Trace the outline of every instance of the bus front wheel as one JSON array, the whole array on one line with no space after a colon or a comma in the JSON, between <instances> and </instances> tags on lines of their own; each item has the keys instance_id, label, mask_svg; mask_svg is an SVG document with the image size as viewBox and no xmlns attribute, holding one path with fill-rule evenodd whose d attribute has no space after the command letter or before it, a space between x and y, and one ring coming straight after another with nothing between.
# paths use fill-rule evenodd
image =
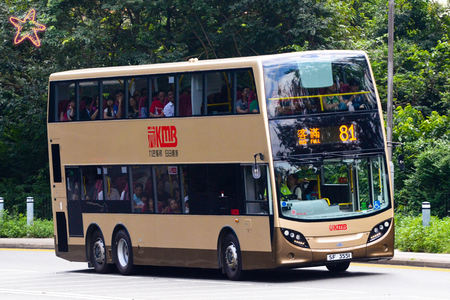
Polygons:
<instances>
[{"instance_id":1,"label":"bus front wheel","mask_svg":"<svg viewBox=\"0 0 450 300\"><path fill-rule=\"evenodd\" d=\"M97 273L107 273L111 270L110 265L107 264L106 251L106 249L104 239L102 234L98 230L93 233L91 241L91 261L94 268Z\"/></svg>"},{"instance_id":2,"label":"bus front wheel","mask_svg":"<svg viewBox=\"0 0 450 300\"><path fill-rule=\"evenodd\" d=\"M327 269L331 272L343 272L347 270L350 264L350 262L340 262L338 263L337 263L326 265Z\"/></svg>"},{"instance_id":3,"label":"bus front wheel","mask_svg":"<svg viewBox=\"0 0 450 300\"><path fill-rule=\"evenodd\" d=\"M222 250L223 263L225 271L227 275L230 280L239 280L243 279L244 275L244 271L242 269L242 259L239 242L236 237L232 234L228 234L224 239Z\"/></svg>"},{"instance_id":4,"label":"bus front wheel","mask_svg":"<svg viewBox=\"0 0 450 300\"><path fill-rule=\"evenodd\" d=\"M123 275L129 275L135 273L135 267L133 263L133 252L130 238L125 230L120 230L116 235L114 241L114 248L113 250L114 258L118 271Z\"/></svg>"}]
</instances>

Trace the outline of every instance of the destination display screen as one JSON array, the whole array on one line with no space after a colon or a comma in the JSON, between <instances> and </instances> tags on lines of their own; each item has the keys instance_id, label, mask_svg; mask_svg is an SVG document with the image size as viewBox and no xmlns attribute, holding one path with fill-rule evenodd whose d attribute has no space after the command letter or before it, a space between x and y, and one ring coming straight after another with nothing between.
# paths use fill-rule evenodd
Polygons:
<instances>
[{"instance_id":1,"label":"destination display screen","mask_svg":"<svg viewBox=\"0 0 450 300\"><path fill-rule=\"evenodd\" d=\"M347 151L360 151L384 149L384 140L380 118L376 111L371 112L357 113L342 115L334 115L310 117L302 117L273 120L269 120L270 133L273 152L274 156L285 156L302 154L325 153Z\"/></svg>"},{"instance_id":2,"label":"destination display screen","mask_svg":"<svg viewBox=\"0 0 450 300\"><path fill-rule=\"evenodd\" d=\"M350 143L358 141L357 131L358 125L356 124L345 124L343 125L332 126L324 127L307 127L299 129L297 131L298 144L301 145L315 144L330 143Z\"/></svg>"}]
</instances>

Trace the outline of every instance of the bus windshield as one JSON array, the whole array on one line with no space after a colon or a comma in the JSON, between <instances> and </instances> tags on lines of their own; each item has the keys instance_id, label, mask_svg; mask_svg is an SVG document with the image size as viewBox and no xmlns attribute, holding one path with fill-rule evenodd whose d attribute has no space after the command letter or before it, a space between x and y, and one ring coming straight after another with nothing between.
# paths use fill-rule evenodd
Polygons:
<instances>
[{"instance_id":1,"label":"bus windshield","mask_svg":"<svg viewBox=\"0 0 450 300\"><path fill-rule=\"evenodd\" d=\"M368 110L376 108L376 96L369 66L365 56L359 53L333 52L335 53L311 53L304 55L290 56L269 60L263 63L268 116L272 118L293 115L306 115L320 113Z\"/></svg>"},{"instance_id":2,"label":"bus windshield","mask_svg":"<svg viewBox=\"0 0 450 300\"><path fill-rule=\"evenodd\" d=\"M292 159L288 160L280 160L275 163L277 186L281 216L291 219L308 220L322 220L339 219L365 216L377 213L388 208L390 204L388 193L386 163L382 154L354 157L345 156L326 159L319 158L296 161Z\"/></svg>"}]
</instances>

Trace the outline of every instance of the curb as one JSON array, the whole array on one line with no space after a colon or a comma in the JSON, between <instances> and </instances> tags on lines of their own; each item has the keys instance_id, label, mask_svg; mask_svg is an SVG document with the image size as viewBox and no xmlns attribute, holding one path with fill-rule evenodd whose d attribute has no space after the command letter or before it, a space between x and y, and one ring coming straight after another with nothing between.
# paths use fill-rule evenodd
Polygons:
<instances>
[{"instance_id":1,"label":"curb","mask_svg":"<svg viewBox=\"0 0 450 300\"><path fill-rule=\"evenodd\" d=\"M450 269L450 254L421 253L419 252L403 252L395 249L394 256L391 260L383 261L373 261L369 263L391 265L405 266L418 267L439 268L443 268Z\"/></svg>"},{"instance_id":2,"label":"curb","mask_svg":"<svg viewBox=\"0 0 450 300\"><path fill-rule=\"evenodd\" d=\"M384 261L368 262L372 264L389 265L404 266L417 267L438 268L450 269L450 262L434 262L418 260L406 260L392 259L388 261Z\"/></svg>"},{"instance_id":3,"label":"curb","mask_svg":"<svg viewBox=\"0 0 450 300\"><path fill-rule=\"evenodd\" d=\"M43 249L54 250L54 238L0 238L0 248L15 249Z\"/></svg>"},{"instance_id":4,"label":"curb","mask_svg":"<svg viewBox=\"0 0 450 300\"><path fill-rule=\"evenodd\" d=\"M394 256L391 260L373 261L366 262L371 264L390 265L405 266L416 267L439 268L450 269L450 254L416 253L418 252L402 252L395 249ZM54 238L0 238L0 248L13 249L41 249L54 250Z\"/></svg>"}]
</instances>

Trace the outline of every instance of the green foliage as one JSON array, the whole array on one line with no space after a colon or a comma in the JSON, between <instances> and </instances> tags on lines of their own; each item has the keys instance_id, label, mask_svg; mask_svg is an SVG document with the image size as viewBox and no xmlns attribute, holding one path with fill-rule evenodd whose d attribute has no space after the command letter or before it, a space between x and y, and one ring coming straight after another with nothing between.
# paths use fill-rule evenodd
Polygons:
<instances>
[{"instance_id":1,"label":"green foliage","mask_svg":"<svg viewBox=\"0 0 450 300\"><path fill-rule=\"evenodd\" d=\"M436 217L431 217L430 226L426 227L422 226L422 217L418 216L414 217L410 216L403 216L397 214L395 218L396 230L395 248L403 251L418 252L441 253L450 253L450 218L440 219Z\"/></svg>"},{"instance_id":2,"label":"green foliage","mask_svg":"<svg viewBox=\"0 0 450 300\"><path fill-rule=\"evenodd\" d=\"M13 212L24 213L26 196L42 199L50 198L46 126L46 106L48 78L51 73L66 70L106 66L146 64L186 60L192 57L203 59L256 55L317 49L355 49L368 51L382 104L386 104L387 84L387 40L388 6L386 0L275 0L257 1L249 0L211 1L191 0L120 1L114 0L93 1L77 0L9 0L0 2L0 53L4 54L0 64L0 194L5 200L5 206ZM450 136L448 114L450 110L450 45L448 34L450 27L450 6L427 0L398 0L395 5L394 100L397 107L394 122L394 141L404 143L406 172L395 172L397 211L420 213L418 204L425 199L432 201L433 213L443 216L442 205L450 186L445 180L448 156L445 152ZM16 30L7 20L11 16L23 17L30 8L35 8L37 20L47 26L47 31L39 33L42 41L42 48L35 48L28 41L16 46L12 43ZM395 156L401 152L397 147Z\"/></svg>"},{"instance_id":3,"label":"green foliage","mask_svg":"<svg viewBox=\"0 0 450 300\"><path fill-rule=\"evenodd\" d=\"M424 118L420 111L409 105L404 108L398 107L395 112L394 118L393 141L403 142L403 147L396 149L395 155L404 154L405 172L398 171L395 178L397 211L401 212L419 214L421 210L421 202L426 201L431 203L432 214L438 216L443 217L447 215L446 208L446 203L450 198L450 185L448 181L450 174L450 127L450 121L446 116L442 116L435 112L431 112L430 116Z\"/></svg>"},{"instance_id":4,"label":"green foliage","mask_svg":"<svg viewBox=\"0 0 450 300\"><path fill-rule=\"evenodd\" d=\"M27 225L27 217L21 214L17 215L11 214L7 211L3 211L0 215L0 237L15 238L29 237L38 238L44 238L53 237L54 232L53 227L53 222L48 220L35 219L31 225Z\"/></svg>"}]
</instances>

